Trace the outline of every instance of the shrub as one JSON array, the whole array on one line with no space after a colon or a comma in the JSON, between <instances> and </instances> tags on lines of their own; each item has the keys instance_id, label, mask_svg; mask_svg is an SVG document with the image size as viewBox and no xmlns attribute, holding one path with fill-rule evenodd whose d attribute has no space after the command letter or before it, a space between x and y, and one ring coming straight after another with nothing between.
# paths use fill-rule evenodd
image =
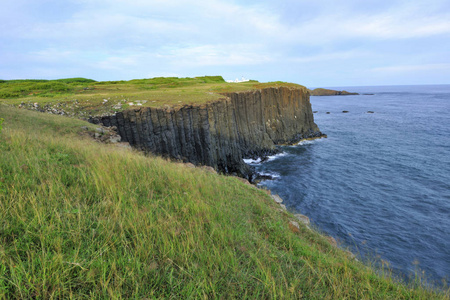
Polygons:
<instances>
[{"instance_id":1,"label":"shrub","mask_svg":"<svg viewBox=\"0 0 450 300\"><path fill-rule=\"evenodd\" d=\"M4 91L0 90L0 99L7 98L17 98L21 96L22 96L22 94L18 92L10 91Z\"/></svg>"},{"instance_id":2,"label":"shrub","mask_svg":"<svg viewBox=\"0 0 450 300\"><path fill-rule=\"evenodd\" d=\"M57 81L69 84L74 83L91 83L96 82L95 80L91 79L76 77L78 78L72 78L58 79L54 81Z\"/></svg>"}]
</instances>

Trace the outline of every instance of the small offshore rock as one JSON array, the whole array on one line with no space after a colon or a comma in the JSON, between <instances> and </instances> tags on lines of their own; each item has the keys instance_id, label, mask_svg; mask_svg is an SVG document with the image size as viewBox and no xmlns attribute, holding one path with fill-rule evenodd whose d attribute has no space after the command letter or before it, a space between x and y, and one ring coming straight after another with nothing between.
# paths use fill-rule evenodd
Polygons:
<instances>
[{"instance_id":1,"label":"small offshore rock","mask_svg":"<svg viewBox=\"0 0 450 300\"><path fill-rule=\"evenodd\" d=\"M373 111L367 111L367 113L373 114L375 112Z\"/></svg>"},{"instance_id":2,"label":"small offshore rock","mask_svg":"<svg viewBox=\"0 0 450 300\"><path fill-rule=\"evenodd\" d=\"M342 112L342 113L346 113L350 112L345 110L343 111Z\"/></svg>"},{"instance_id":3,"label":"small offshore rock","mask_svg":"<svg viewBox=\"0 0 450 300\"><path fill-rule=\"evenodd\" d=\"M330 112L326 112L326 114L330 114Z\"/></svg>"}]
</instances>

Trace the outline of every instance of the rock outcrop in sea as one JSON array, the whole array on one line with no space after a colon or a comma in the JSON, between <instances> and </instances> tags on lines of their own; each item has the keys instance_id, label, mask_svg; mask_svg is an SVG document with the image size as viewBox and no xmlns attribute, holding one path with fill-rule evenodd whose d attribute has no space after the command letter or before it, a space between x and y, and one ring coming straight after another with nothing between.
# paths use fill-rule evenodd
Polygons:
<instances>
[{"instance_id":1,"label":"rock outcrop in sea","mask_svg":"<svg viewBox=\"0 0 450 300\"><path fill-rule=\"evenodd\" d=\"M358 93L354 93L346 91L345 90L341 91L329 89L319 88L317 88L313 90L309 90L312 97L313 96L325 96L344 95L359 95Z\"/></svg>"},{"instance_id":2,"label":"rock outcrop in sea","mask_svg":"<svg viewBox=\"0 0 450 300\"><path fill-rule=\"evenodd\" d=\"M146 151L197 165L208 165L220 172L234 174L252 180L253 174L251 167L244 163L243 158L252 158L263 157L279 152L275 145L286 144L293 144L303 139L323 136L314 121L307 89L302 87L289 87L281 86L241 92L225 93L220 100L204 104L159 108L142 107L119 112L114 115L94 118L91 122L100 123L106 126L115 126L123 141L128 142L134 147Z\"/></svg>"}]
</instances>

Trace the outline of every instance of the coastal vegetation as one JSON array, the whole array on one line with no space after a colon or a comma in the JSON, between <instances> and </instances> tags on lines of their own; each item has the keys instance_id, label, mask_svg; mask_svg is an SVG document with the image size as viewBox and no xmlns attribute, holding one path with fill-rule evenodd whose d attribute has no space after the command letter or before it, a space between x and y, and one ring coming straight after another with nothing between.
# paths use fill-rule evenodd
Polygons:
<instances>
[{"instance_id":1,"label":"coastal vegetation","mask_svg":"<svg viewBox=\"0 0 450 300\"><path fill-rule=\"evenodd\" d=\"M0 98L3 103L72 116L81 117L86 117L112 113L135 107L156 107L201 104L223 98L222 93L259 89L268 86L300 86L295 84L279 82L267 83L260 83L254 80L240 83L228 83L220 76L205 76L192 78L162 77L147 79L139 79L127 81L110 81L98 82L90 79L78 78L54 80L0 80Z\"/></svg>"},{"instance_id":2,"label":"coastal vegetation","mask_svg":"<svg viewBox=\"0 0 450 300\"><path fill-rule=\"evenodd\" d=\"M78 119L17 108L28 100L42 108L52 98L52 105L88 100L96 105L80 105L79 112L86 108L97 113L96 106L117 96L114 86L119 86L127 101L146 100L149 105L163 105L164 101L173 104L180 100L168 100L179 93L182 99L194 99L194 95L207 94L201 101L207 101L222 91L245 90L267 85L253 82L233 86L218 79L201 77L193 79L148 79L124 82L59 81L70 88L59 96L49 97L29 94L0 99L0 118L4 119L3 128L0 120L0 299L85 298L174 298L178 299L207 298L358 299L449 299L449 292L428 289L418 279L410 284L401 283L392 277L388 268L374 269L354 259L352 255L330 243L329 238L302 224L297 227L292 225L295 217L275 203L267 191L259 189L231 176L219 175L204 168L170 161L112 144L99 143L90 137L98 126ZM157 103L148 101L159 89L164 96ZM44 93L58 95L59 91L42 89Z\"/></svg>"}]
</instances>

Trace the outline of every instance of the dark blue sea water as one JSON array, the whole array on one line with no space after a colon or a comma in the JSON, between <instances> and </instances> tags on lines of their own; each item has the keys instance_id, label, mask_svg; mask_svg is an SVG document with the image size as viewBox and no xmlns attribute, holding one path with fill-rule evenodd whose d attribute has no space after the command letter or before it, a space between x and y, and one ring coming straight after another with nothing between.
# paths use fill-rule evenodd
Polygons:
<instances>
[{"instance_id":1,"label":"dark blue sea water","mask_svg":"<svg viewBox=\"0 0 450 300\"><path fill-rule=\"evenodd\" d=\"M334 237L364 258L380 258L389 262L394 272L407 278L417 270L424 271L429 280L449 284L450 270L450 85L423 86L351 87L345 89L353 92L371 93L375 95L311 97L315 120L322 132L328 135L327 139L303 142L298 145L282 147L284 154L270 161L255 165L258 172L275 174L279 177L260 183L283 198L288 209L307 215L319 229Z\"/></svg>"}]
</instances>

